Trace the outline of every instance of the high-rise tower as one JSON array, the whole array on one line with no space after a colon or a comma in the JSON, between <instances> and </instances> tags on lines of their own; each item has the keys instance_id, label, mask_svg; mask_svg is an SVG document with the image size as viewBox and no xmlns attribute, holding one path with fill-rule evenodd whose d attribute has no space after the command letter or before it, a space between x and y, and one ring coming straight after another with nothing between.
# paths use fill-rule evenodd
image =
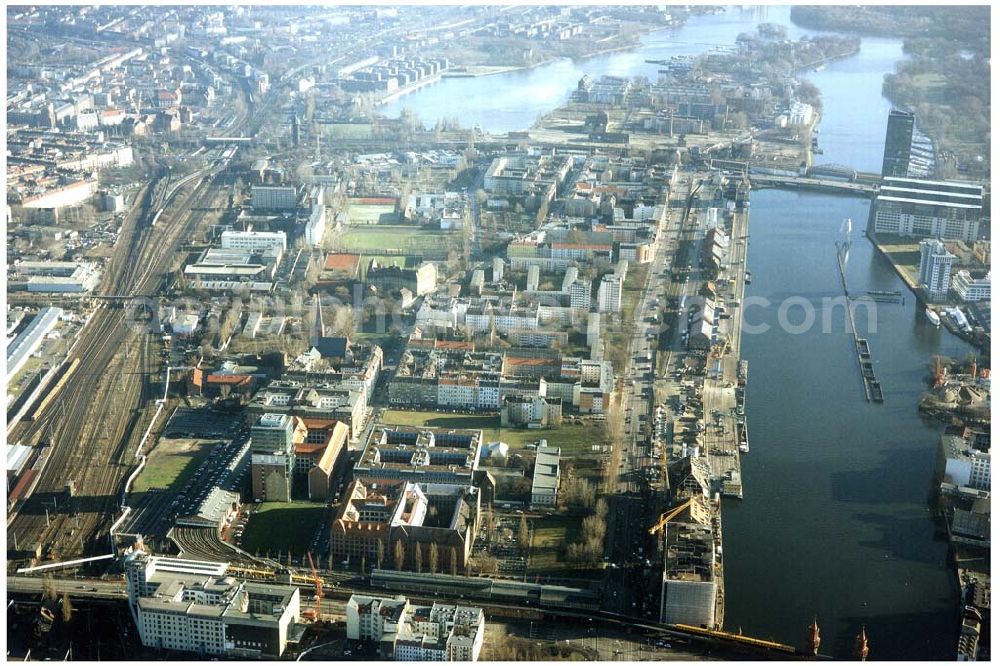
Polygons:
<instances>
[{"instance_id":1,"label":"high-rise tower","mask_svg":"<svg viewBox=\"0 0 1000 666\"><path fill-rule=\"evenodd\" d=\"M889 114L885 142L883 162L881 176L905 177L908 175L914 128L914 115L909 112L892 109Z\"/></svg>"}]
</instances>

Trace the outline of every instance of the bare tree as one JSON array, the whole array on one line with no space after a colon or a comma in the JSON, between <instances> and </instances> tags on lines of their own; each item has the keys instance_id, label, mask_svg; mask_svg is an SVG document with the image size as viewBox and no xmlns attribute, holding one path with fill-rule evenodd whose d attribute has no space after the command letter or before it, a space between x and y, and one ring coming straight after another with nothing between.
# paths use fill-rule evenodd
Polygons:
<instances>
[{"instance_id":1,"label":"bare tree","mask_svg":"<svg viewBox=\"0 0 1000 666\"><path fill-rule=\"evenodd\" d=\"M436 574L439 566L439 550L436 542L431 542L429 549L429 558L428 567L431 574Z\"/></svg>"},{"instance_id":2,"label":"bare tree","mask_svg":"<svg viewBox=\"0 0 1000 666\"><path fill-rule=\"evenodd\" d=\"M530 544L530 535L529 528L526 516L522 515L520 521L518 536L518 545L523 550L527 549Z\"/></svg>"},{"instance_id":3,"label":"bare tree","mask_svg":"<svg viewBox=\"0 0 1000 666\"><path fill-rule=\"evenodd\" d=\"M53 601L55 601L58 597L54 578L50 573L43 578L42 590L43 592L43 598Z\"/></svg>"},{"instance_id":4,"label":"bare tree","mask_svg":"<svg viewBox=\"0 0 1000 666\"><path fill-rule=\"evenodd\" d=\"M396 541L394 549L394 560L396 571L402 571L405 563L406 547L401 539Z\"/></svg>"},{"instance_id":5,"label":"bare tree","mask_svg":"<svg viewBox=\"0 0 1000 666\"><path fill-rule=\"evenodd\" d=\"M495 574L498 570L499 566L497 558L488 554L481 554L473 558L473 566L478 573Z\"/></svg>"},{"instance_id":6,"label":"bare tree","mask_svg":"<svg viewBox=\"0 0 1000 666\"><path fill-rule=\"evenodd\" d=\"M385 548L383 543L381 540L376 543L376 560L377 566L380 570L383 566L383 564L385 553Z\"/></svg>"},{"instance_id":7,"label":"bare tree","mask_svg":"<svg viewBox=\"0 0 1000 666\"><path fill-rule=\"evenodd\" d=\"M423 561L423 547L421 543L417 542L415 545L414 558L414 565L416 573L422 573Z\"/></svg>"},{"instance_id":8,"label":"bare tree","mask_svg":"<svg viewBox=\"0 0 1000 666\"><path fill-rule=\"evenodd\" d=\"M458 575L458 550L456 546L451 546L449 553L450 567L450 571L451 575Z\"/></svg>"},{"instance_id":9,"label":"bare tree","mask_svg":"<svg viewBox=\"0 0 1000 666\"><path fill-rule=\"evenodd\" d=\"M73 608L68 593L63 592L61 613L63 622L68 623L72 618Z\"/></svg>"}]
</instances>

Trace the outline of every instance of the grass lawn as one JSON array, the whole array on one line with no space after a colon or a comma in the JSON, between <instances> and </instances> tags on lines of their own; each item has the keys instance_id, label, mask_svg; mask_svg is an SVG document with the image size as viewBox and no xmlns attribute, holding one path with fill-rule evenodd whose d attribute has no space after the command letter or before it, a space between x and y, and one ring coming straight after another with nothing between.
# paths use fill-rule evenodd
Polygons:
<instances>
[{"instance_id":1,"label":"grass lawn","mask_svg":"<svg viewBox=\"0 0 1000 666\"><path fill-rule=\"evenodd\" d=\"M135 493L142 493L152 489L179 490L193 474L216 445L214 441L162 439L157 445L143 470L137 478L131 491Z\"/></svg>"},{"instance_id":2,"label":"grass lawn","mask_svg":"<svg viewBox=\"0 0 1000 666\"><path fill-rule=\"evenodd\" d=\"M270 553L284 556L290 549L294 555L305 553L308 549L315 531L324 517L327 508L324 504L308 502L283 503L279 502L266 502L261 504L257 513L253 514L247 524L243 539L242 548L249 553Z\"/></svg>"},{"instance_id":3,"label":"grass lawn","mask_svg":"<svg viewBox=\"0 0 1000 666\"><path fill-rule=\"evenodd\" d=\"M605 435L603 425L586 422L579 424L565 424L561 427L556 429L501 429L501 440L508 443L511 449L521 449L539 439L546 439L548 446L561 448L562 455L572 457L592 455L601 455L590 450L592 445L605 443Z\"/></svg>"},{"instance_id":4,"label":"grass lawn","mask_svg":"<svg viewBox=\"0 0 1000 666\"><path fill-rule=\"evenodd\" d=\"M880 235L877 239L878 244L893 263L903 269L910 277L912 281L916 281L919 269L920 257L919 244L901 240L897 237Z\"/></svg>"},{"instance_id":5,"label":"grass lawn","mask_svg":"<svg viewBox=\"0 0 1000 666\"><path fill-rule=\"evenodd\" d=\"M372 135L372 124L340 123L320 123L319 128L327 138L340 139L370 139Z\"/></svg>"},{"instance_id":6,"label":"grass lawn","mask_svg":"<svg viewBox=\"0 0 1000 666\"><path fill-rule=\"evenodd\" d=\"M602 425L589 423L575 424L566 424L556 429L524 429L500 428L498 415L477 415L395 410L386 410L383 417L384 423L420 427L482 429L485 442L494 441L498 438L515 450L522 449L541 438L547 439L549 446L560 447L564 455L598 455L589 448L594 444L604 444L604 429Z\"/></svg>"},{"instance_id":7,"label":"grass lawn","mask_svg":"<svg viewBox=\"0 0 1000 666\"><path fill-rule=\"evenodd\" d=\"M398 223L398 214L394 205L382 204L355 204L351 203L348 208L348 212L349 224L367 225L378 224L384 224L388 225Z\"/></svg>"},{"instance_id":8,"label":"grass lawn","mask_svg":"<svg viewBox=\"0 0 1000 666\"><path fill-rule=\"evenodd\" d=\"M649 270L649 266L639 266L632 264L629 268L623 287L623 293L622 316L624 320L631 321L634 316L634 312L643 288L645 285Z\"/></svg>"},{"instance_id":9,"label":"grass lawn","mask_svg":"<svg viewBox=\"0 0 1000 666\"><path fill-rule=\"evenodd\" d=\"M581 520L580 516L552 516L533 520L531 546L527 569L529 574L553 574L563 571L567 566L562 559L565 547L579 539Z\"/></svg>"},{"instance_id":10,"label":"grass lawn","mask_svg":"<svg viewBox=\"0 0 1000 666\"><path fill-rule=\"evenodd\" d=\"M372 259L376 259L381 267L386 267L391 265L406 269L408 257L403 255L395 256L387 256L361 255L361 279L367 279L367 272Z\"/></svg>"}]
</instances>

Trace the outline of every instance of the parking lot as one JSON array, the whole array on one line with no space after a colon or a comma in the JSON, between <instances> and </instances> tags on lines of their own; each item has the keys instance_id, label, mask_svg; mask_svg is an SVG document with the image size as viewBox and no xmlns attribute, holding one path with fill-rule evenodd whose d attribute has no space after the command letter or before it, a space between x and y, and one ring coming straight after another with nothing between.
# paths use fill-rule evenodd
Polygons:
<instances>
[{"instance_id":1,"label":"parking lot","mask_svg":"<svg viewBox=\"0 0 1000 666\"><path fill-rule=\"evenodd\" d=\"M237 415L218 412L207 409L195 409L184 407L179 407L170 418L165 428L163 436L170 438L182 437L199 438L230 438L236 436L242 425L242 419Z\"/></svg>"}]
</instances>

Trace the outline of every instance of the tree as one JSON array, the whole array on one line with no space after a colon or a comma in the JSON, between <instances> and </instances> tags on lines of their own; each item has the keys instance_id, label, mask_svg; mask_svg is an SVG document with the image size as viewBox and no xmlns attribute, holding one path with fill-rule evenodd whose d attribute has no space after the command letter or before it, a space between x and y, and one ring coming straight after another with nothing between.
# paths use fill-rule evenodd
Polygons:
<instances>
[{"instance_id":1,"label":"tree","mask_svg":"<svg viewBox=\"0 0 1000 666\"><path fill-rule=\"evenodd\" d=\"M474 557L472 563L474 568L478 573L495 574L498 569L498 562L495 556L483 553Z\"/></svg>"},{"instance_id":2,"label":"tree","mask_svg":"<svg viewBox=\"0 0 1000 666\"><path fill-rule=\"evenodd\" d=\"M383 564L385 553L385 548L383 543L381 540L376 543L376 560L377 566L380 570L383 566Z\"/></svg>"},{"instance_id":3,"label":"tree","mask_svg":"<svg viewBox=\"0 0 1000 666\"><path fill-rule=\"evenodd\" d=\"M452 546L449 551L450 569L451 575L458 575L458 550L456 546Z\"/></svg>"},{"instance_id":4,"label":"tree","mask_svg":"<svg viewBox=\"0 0 1000 666\"><path fill-rule=\"evenodd\" d=\"M486 540L488 544L492 542L494 528L493 513L492 506L487 505L482 516L486 532Z\"/></svg>"},{"instance_id":5,"label":"tree","mask_svg":"<svg viewBox=\"0 0 1000 666\"><path fill-rule=\"evenodd\" d=\"M43 594L43 598L54 602L57 598L57 592L54 578L51 574L47 574L43 579L42 588Z\"/></svg>"},{"instance_id":6,"label":"tree","mask_svg":"<svg viewBox=\"0 0 1000 666\"><path fill-rule=\"evenodd\" d=\"M522 550L526 550L530 544L530 534L526 516L522 515L520 521L518 536L518 545Z\"/></svg>"},{"instance_id":7,"label":"tree","mask_svg":"<svg viewBox=\"0 0 1000 666\"><path fill-rule=\"evenodd\" d=\"M436 542L431 542L429 549L429 558L428 567L431 574L436 574L439 566L439 550Z\"/></svg>"},{"instance_id":8,"label":"tree","mask_svg":"<svg viewBox=\"0 0 1000 666\"><path fill-rule=\"evenodd\" d=\"M414 556L414 561L415 571L418 573L422 573L423 561L423 548L421 543L417 542L415 545Z\"/></svg>"},{"instance_id":9,"label":"tree","mask_svg":"<svg viewBox=\"0 0 1000 666\"><path fill-rule=\"evenodd\" d=\"M396 541L394 549L394 560L396 571L402 571L405 563L405 558L406 552L405 545L401 539Z\"/></svg>"},{"instance_id":10,"label":"tree","mask_svg":"<svg viewBox=\"0 0 1000 666\"><path fill-rule=\"evenodd\" d=\"M61 613L63 622L67 623L71 621L73 609L68 593L63 592Z\"/></svg>"}]
</instances>

